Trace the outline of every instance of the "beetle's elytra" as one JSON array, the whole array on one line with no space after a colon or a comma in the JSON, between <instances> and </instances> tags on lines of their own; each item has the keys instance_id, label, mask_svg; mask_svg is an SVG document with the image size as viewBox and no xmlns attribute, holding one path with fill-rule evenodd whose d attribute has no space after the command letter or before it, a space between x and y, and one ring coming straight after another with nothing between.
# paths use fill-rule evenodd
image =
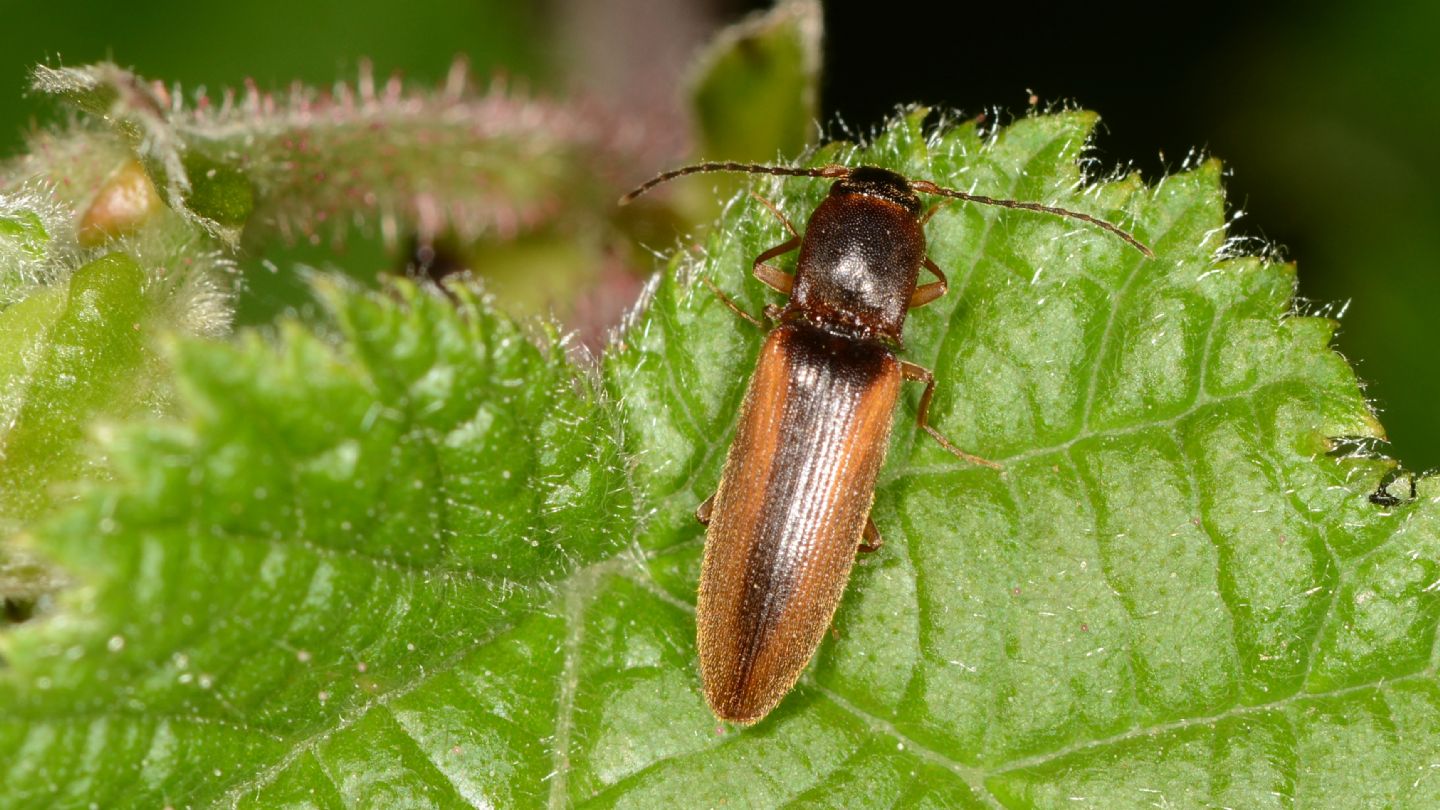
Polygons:
<instances>
[{"instance_id":1,"label":"beetle's elytra","mask_svg":"<svg viewBox=\"0 0 1440 810\"><path fill-rule=\"evenodd\" d=\"M959 450L928 424L928 410L935 383L931 372L897 357L907 310L932 302L947 292L946 276L927 258L924 226L936 207L923 212L920 192L1084 220L1115 234L1149 256L1150 250L1119 227L1084 214L1034 203L990 198L909 179L882 168L831 166L811 169L710 162L663 173L624 197L622 203L671 178L698 172L731 171L835 179L827 197L812 213L803 236L788 225L793 238L755 258L752 270L758 279L791 298L779 312L766 311L779 324L769 332L751 379L717 492L697 509L697 518L708 525L697 605L697 644L706 699L718 718L748 725L766 716L790 690L817 649L843 595L857 550L874 550L882 542L869 516L903 380L925 382L917 424L949 451L967 462L997 466ZM765 263L798 247L800 251L793 276ZM918 286L920 268L927 268L937 280Z\"/></svg>"}]
</instances>

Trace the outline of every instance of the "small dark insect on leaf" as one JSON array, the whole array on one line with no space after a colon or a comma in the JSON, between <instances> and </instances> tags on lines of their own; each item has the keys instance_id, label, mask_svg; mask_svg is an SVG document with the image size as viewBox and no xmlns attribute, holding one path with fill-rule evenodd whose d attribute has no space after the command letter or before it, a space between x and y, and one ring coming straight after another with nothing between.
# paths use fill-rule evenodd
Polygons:
<instances>
[{"instance_id":1,"label":"small dark insect on leaf","mask_svg":"<svg viewBox=\"0 0 1440 810\"><path fill-rule=\"evenodd\" d=\"M1397 469L1385 478L1369 497L1370 503L1386 508L1394 507L1415 499L1418 495L1415 476L1404 473Z\"/></svg>"}]
</instances>

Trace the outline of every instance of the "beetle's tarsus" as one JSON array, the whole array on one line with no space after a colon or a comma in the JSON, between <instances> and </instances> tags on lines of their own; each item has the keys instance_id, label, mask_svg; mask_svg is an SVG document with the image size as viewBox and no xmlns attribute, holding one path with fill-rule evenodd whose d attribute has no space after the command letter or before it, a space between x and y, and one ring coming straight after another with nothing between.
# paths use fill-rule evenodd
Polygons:
<instances>
[{"instance_id":1,"label":"beetle's tarsus","mask_svg":"<svg viewBox=\"0 0 1440 810\"><path fill-rule=\"evenodd\" d=\"M716 496L712 495L700 504L695 511L695 516L698 522L707 527L711 521L714 500Z\"/></svg>"},{"instance_id":2,"label":"beetle's tarsus","mask_svg":"<svg viewBox=\"0 0 1440 810\"><path fill-rule=\"evenodd\" d=\"M863 531L862 540L858 547L859 553L865 554L869 554L879 550L883 546L884 541L877 528L874 523L872 518L867 517L866 525Z\"/></svg>"}]
</instances>

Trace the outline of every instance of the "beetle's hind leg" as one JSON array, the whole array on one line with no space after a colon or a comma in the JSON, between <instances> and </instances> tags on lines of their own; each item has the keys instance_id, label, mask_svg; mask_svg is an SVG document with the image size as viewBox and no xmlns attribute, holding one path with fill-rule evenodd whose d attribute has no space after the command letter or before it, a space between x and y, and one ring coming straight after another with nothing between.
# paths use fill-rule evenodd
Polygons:
<instances>
[{"instance_id":1,"label":"beetle's hind leg","mask_svg":"<svg viewBox=\"0 0 1440 810\"><path fill-rule=\"evenodd\" d=\"M869 554L878 550L883 546L884 541L872 519L868 517L863 531L862 540L858 547L859 553Z\"/></svg>"},{"instance_id":2,"label":"beetle's hind leg","mask_svg":"<svg viewBox=\"0 0 1440 810\"><path fill-rule=\"evenodd\" d=\"M933 372L919 365L901 360L901 371L906 380L924 382L926 386L921 398L917 415L917 424L946 450L963 461L996 469L1002 469L1000 464L965 452L957 447L928 423L928 414L935 386L935 380Z\"/></svg>"}]
</instances>

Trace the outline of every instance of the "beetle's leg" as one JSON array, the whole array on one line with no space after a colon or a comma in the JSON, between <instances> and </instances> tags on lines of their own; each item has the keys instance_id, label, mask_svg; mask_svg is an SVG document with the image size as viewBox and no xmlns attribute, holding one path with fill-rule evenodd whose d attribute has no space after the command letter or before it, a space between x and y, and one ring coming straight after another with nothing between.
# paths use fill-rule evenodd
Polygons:
<instances>
[{"instance_id":1,"label":"beetle's leg","mask_svg":"<svg viewBox=\"0 0 1440 810\"><path fill-rule=\"evenodd\" d=\"M702 278L702 282L720 299L722 303L734 312L735 314L759 328L764 329L766 328L762 322L744 310L738 305L708 278Z\"/></svg>"},{"instance_id":2,"label":"beetle's leg","mask_svg":"<svg viewBox=\"0 0 1440 810\"><path fill-rule=\"evenodd\" d=\"M1002 469L999 464L962 451L936 430L928 424L928 413L935 386L935 380L933 372L919 365L901 360L902 374L906 380L924 382L926 386L921 398L917 415L917 424L949 452L964 461L996 469Z\"/></svg>"},{"instance_id":3,"label":"beetle's leg","mask_svg":"<svg viewBox=\"0 0 1440 810\"><path fill-rule=\"evenodd\" d=\"M883 545L884 541L879 532L872 519L867 517L866 525L863 532L862 541L857 549L861 553L872 553L880 549Z\"/></svg>"},{"instance_id":4,"label":"beetle's leg","mask_svg":"<svg viewBox=\"0 0 1440 810\"><path fill-rule=\"evenodd\" d=\"M922 227L943 207L954 201L953 199L943 199L935 203L919 218L918 222Z\"/></svg>"},{"instance_id":5,"label":"beetle's leg","mask_svg":"<svg viewBox=\"0 0 1440 810\"><path fill-rule=\"evenodd\" d=\"M785 242L769 249L757 256L752 266L753 275L768 286L786 295L791 294L794 279L793 275L765 263L769 260L799 247L802 241L800 236L796 235Z\"/></svg>"},{"instance_id":6,"label":"beetle's leg","mask_svg":"<svg viewBox=\"0 0 1440 810\"><path fill-rule=\"evenodd\" d=\"M928 256L923 259L923 266L939 279L937 281L918 286L913 292L908 305L911 309L923 306L946 294L948 290L948 281L945 275Z\"/></svg>"},{"instance_id":7,"label":"beetle's leg","mask_svg":"<svg viewBox=\"0 0 1440 810\"><path fill-rule=\"evenodd\" d=\"M751 190L749 194L763 205L780 220L787 230L793 236L799 236L798 232L785 214L779 210L777 206L769 200L755 191Z\"/></svg>"},{"instance_id":8,"label":"beetle's leg","mask_svg":"<svg viewBox=\"0 0 1440 810\"><path fill-rule=\"evenodd\" d=\"M699 523L708 526L711 520L711 516L714 502L714 494L700 504L695 511L695 516Z\"/></svg>"}]
</instances>

